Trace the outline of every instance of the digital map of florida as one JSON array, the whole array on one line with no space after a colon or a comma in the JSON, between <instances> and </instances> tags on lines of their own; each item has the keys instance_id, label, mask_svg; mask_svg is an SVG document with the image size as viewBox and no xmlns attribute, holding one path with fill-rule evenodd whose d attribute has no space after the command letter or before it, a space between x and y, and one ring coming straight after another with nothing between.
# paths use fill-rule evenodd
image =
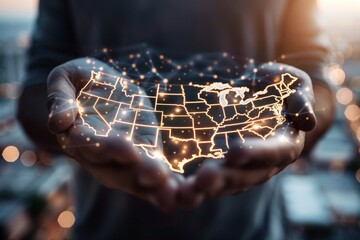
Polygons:
<instances>
[{"instance_id":1,"label":"digital map of florida","mask_svg":"<svg viewBox=\"0 0 360 240\"><path fill-rule=\"evenodd\" d=\"M139 83L128 78L109 75L105 73L92 71L90 79L77 97L77 104L82 122L93 130L95 135L106 137L112 134L120 135L133 143L133 145L144 150L147 155L152 158L160 158L167 163L172 171L183 173L185 164L199 158L223 158L229 148L229 139L235 138L245 141L245 136L255 136L265 139L272 134L277 127L284 123L286 118L281 114L285 99L296 91L290 87L298 79L288 73L281 74L277 79L260 91L253 92L247 87L232 87L229 83L216 82L206 85L201 85L193 83L185 84L172 84L148 83L146 93ZM156 149L162 149L163 154Z\"/></svg>"}]
</instances>

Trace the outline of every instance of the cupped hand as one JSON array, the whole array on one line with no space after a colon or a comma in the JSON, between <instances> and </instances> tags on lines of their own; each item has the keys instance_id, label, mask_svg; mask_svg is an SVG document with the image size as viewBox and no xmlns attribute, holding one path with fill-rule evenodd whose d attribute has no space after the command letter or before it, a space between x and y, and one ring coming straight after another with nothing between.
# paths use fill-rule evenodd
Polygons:
<instances>
[{"instance_id":1,"label":"cupped hand","mask_svg":"<svg viewBox=\"0 0 360 240\"><path fill-rule=\"evenodd\" d=\"M282 108L284 116L286 120L280 125L265 139L249 134L244 133L243 139L239 138L235 139L229 139L229 149L224 159L206 159L196 174L185 181L181 188L180 195L187 207L193 207L201 202L205 199L225 195L241 193L258 184L263 183L278 173L290 164L297 160L304 146L305 131L309 131L315 127L316 123L316 118L313 111L314 103L314 96L310 77L304 72L293 67L281 64L269 63L258 66L254 72L256 72L255 83L261 79L259 86L253 84L248 87L255 92L265 90L262 86L270 85L280 80L283 74L288 73L292 76L297 78L296 82L290 86L294 90L292 94L284 99ZM269 116L263 115L262 118L266 119Z\"/></svg>"},{"instance_id":2,"label":"cupped hand","mask_svg":"<svg viewBox=\"0 0 360 240\"><path fill-rule=\"evenodd\" d=\"M121 75L99 60L81 58L68 62L54 69L48 77L48 89L49 129L56 134L59 142L66 154L75 160L99 180L105 187L121 190L146 200L152 203L163 211L169 211L175 207L177 190L183 177L171 172L161 159L152 159L140 148L135 147L132 141L128 139L129 129L124 125L114 126L110 133L109 126L99 112L108 114L116 109L111 101L101 101L96 97L91 97L91 93L104 94L107 93L97 85L89 82L91 75L91 71L100 69L108 74ZM97 101L92 108L87 109L86 113L80 114L84 110L79 106L77 97L82 89L88 91L90 95L84 95L87 101ZM153 133L144 131L138 131L135 140L151 143L154 139ZM139 121L151 121L156 122L155 116L149 115ZM115 98L124 97L124 93L120 91ZM139 88L128 82L128 88ZM91 124L84 124L84 121Z\"/></svg>"}]
</instances>

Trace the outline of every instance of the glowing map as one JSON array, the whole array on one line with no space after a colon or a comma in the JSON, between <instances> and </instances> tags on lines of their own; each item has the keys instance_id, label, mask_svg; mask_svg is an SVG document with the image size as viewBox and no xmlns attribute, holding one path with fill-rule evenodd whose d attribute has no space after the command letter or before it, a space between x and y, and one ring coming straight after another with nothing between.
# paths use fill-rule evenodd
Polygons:
<instances>
[{"instance_id":1,"label":"glowing map","mask_svg":"<svg viewBox=\"0 0 360 240\"><path fill-rule=\"evenodd\" d=\"M143 91L138 81L123 77L112 76L102 72L93 72L90 79L86 85L80 92L77 99L77 103L82 121L92 129L95 135L107 137L111 134L116 134L126 138L136 146L143 149L147 155L153 158L161 158L168 164L172 171L183 173L185 164L199 158L223 158L229 147L229 139L239 138L245 141L245 136L256 136L265 139L272 134L274 130L286 120L282 113L285 98L297 91L289 87L298 79L288 73L282 74L260 91L254 92L246 86L234 87L227 83L215 82L205 85L192 83L186 84L171 84L153 83L149 91ZM158 149L163 149L163 153Z\"/></svg>"}]
</instances>

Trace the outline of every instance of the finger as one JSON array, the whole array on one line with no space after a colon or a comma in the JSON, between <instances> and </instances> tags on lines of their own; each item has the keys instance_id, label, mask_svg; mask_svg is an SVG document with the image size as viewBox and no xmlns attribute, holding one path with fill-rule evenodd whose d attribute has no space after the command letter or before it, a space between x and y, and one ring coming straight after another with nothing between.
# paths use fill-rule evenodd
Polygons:
<instances>
[{"instance_id":1,"label":"finger","mask_svg":"<svg viewBox=\"0 0 360 240\"><path fill-rule=\"evenodd\" d=\"M176 210L176 201L179 185L179 184L176 179L170 177L160 189L156 191L152 192L150 192L149 197L148 196L150 202L151 202L157 207L165 213L170 213Z\"/></svg>"},{"instance_id":2,"label":"finger","mask_svg":"<svg viewBox=\"0 0 360 240\"><path fill-rule=\"evenodd\" d=\"M304 141L304 133L300 132L298 135L295 130L292 131L288 134L278 134L273 137L264 140L256 138L248 138L245 142L239 141L233 142L226 157L225 165L244 168L266 168L270 166L277 166L279 167L288 165L297 159L303 149Z\"/></svg>"},{"instance_id":3,"label":"finger","mask_svg":"<svg viewBox=\"0 0 360 240\"><path fill-rule=\"evenodd\" d=\"M194 176L190 176L190 177L186 179L179 189L178 200L180 206L186 209L191 209L196 207L200 205L203 201L205 197L205 195L197 190L194 185L195 181L195 177Z\"/></svg>"},{"instance_id":4,"label":"finger","mask_svg":"<svg viewBox=\"0 0 360 240\"><path fill-rule=\"evenodd\" d=\"M226 182L226 184L222 192L223 195L235 194L240 193L246 191L251 187L255 185L263 183L269 179L278 172L277 168L250 169L242 169L230 168L226 167L222 169L222 173Z\"/></svg>"},{"instance_id":5,"label":"finger","mask_svg":"<svg viewBox=\"0 0 360 240\"><path fill-rule=\"evenodd\" d=\"M107 65L99 61L92 60L88 58L82 58L70 61L53 69L49 75L47 84L48 90L48 99L49 121L48 120L49 129L55 133L62 133L72 125L77 115L77 111L76 96L80 90L84 88L89 83L91 83L92 70L95 70L95 66L100 69L106 68L110 73L114 73L108 69ZM104 74L105 81L110 81L115 78L105 76ZM94 90L91 84L89 90Z\"/></svg>"},{"instance_id":6,"label":"finger","mask_svg":"<svg viewBox=\"0 0 360 240\"><path fill-rule=\"evenodd\" d=\"M91 129L84 125L80 124L76 124L63 134L58 137L59 142L64 151L77 160L77 156L81 153L82 158L86 160L89 164L100 165L112 163L115 163L122 166L129 166L138 164L141 162L142 156L139 155L139 151L134 148L132 143L122 136L116 137L100 137L95 135Z\"/></svg>"},{"instance_id":7,"label":"finger","mask_svg":"<svg viewBox=\"0 0 360 240\"><path fill-rule=\"evenodd\" d=\"M289 67L288 70L291 75L297 78L297 79L292 88L296 91L288 97L286 98L287 114L291 121L294 126L298 129L304 131L309 131L313 129L316 125L316 117L313 110L315 102L314 94L312 85L310 77L304 72L298 69ZM289 78L289 76L286 77Z\"/></svg>"},{"instance_id":8,"label":"finger","mask_svg":"<svg viewBox=\"0 0 360 240\"><path fill-rule=\"evenodd\" d=\"M284 81L286 85L289 85L294 92L285 99L285 103L287 107L287 114L291 121L294 126L301 130L305 131L309 131L316 126L316 117L313 110L315 100L312 85L311 79L308 74L301 70L291 66L283 64L264 64L259 67L258 77L268 79L268 81L276 81L280 78Z\"/></svg>"},{"instance_id":9,"label":"finger","mask_svg":"<svg viewBox=\"0 0 360 240\"><path fill-rule=\"evenodd\" d=\"M138 165L134 166L134 174L136 178L138 185L142 187L153 188L160 186L166 181L168 180L171 174L170 170L168 168L162 160L148 158L147 156L143 155L143 160Z\"/></svg>"},{"instance_id":10,"label":"finger","mask_svg":"<svg viewBox=\"0 0 360 240\"><path fill-rule=\"evenodd\" d=\"M218 160L209 159L203 163L201 167L197 172L195 177L195 181L194 185L196 190L202 192L207 196L205 197L211 198L217 195L223 187L224 187L225 183L221 170L223 162L224 161Z\"/></svg>"},{"instance_id":11,"label":"finger","mask_svg":"<svg viewBox=\"0 0 360 240\"><path fill-rule=\"evenodd\" d=\"M48 99L47 103L49 112L49 118L48 125L49 129L55 133L59 133L63 132L70 127L73 123L76 117L77 113L76 101L75 100L76 94L76 90L69 77L69 68L65 66L61 66L54 69L50 74L48 78Z\"/></svg>"}]
</instances>

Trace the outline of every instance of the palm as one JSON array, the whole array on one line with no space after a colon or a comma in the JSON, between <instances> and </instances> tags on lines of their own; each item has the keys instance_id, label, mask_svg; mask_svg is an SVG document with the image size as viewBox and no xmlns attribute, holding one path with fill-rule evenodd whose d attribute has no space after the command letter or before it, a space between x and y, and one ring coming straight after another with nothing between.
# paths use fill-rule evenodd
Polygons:
<instances>
[{"instance_id":1,"label":"palm","mask_svg":"<svg viewBox=\"0 0 360 240\"><path fill-rule=\"evenodd\" d=\"M49 126L57 135L60 143L65 152L93 174L105 186L125 191L152 202L162 208L167 209L173 205L178 178L172 177L170 172L161 160L150 159L143 149L136 146L139 141L154 145L157 140L153 133L144 129L136 128L134 121L140 126L146 124L157 125L156 117L152 114L145 115L139 112L132 112L125 103L126 94L122 91L114 91L118 79L108 75L101 78L91 74L91 70L86 63L86 59L80 59L65 64L57 68L50 74L48 85L50 114L49 119ZM142 91L136 86L128 82L127 91ZM108 67L107 72L119 75ZM143 104L148 106L147 100L143 99ZM100 62L98 67L107 67Z\"/></svg>"}]
</instances>

